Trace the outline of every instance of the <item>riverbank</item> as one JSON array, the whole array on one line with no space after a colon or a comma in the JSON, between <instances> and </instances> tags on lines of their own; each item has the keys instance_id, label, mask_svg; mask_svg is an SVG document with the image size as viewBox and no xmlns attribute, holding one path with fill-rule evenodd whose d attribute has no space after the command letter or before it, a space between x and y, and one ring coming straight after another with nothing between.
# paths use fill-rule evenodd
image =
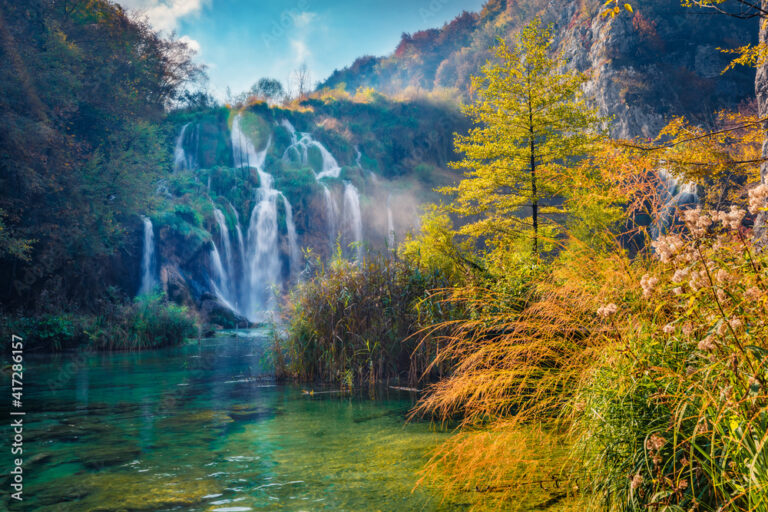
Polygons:
<instances>
[{"instance_id":1,"label":"riverbank","mask_svg":"<svg viewBox=\"0 0 768 512\"><path fill-rule=\"evenodd\" d=\"M22 337L27 352L59 352L87 347L92 351L111 350L140 350L179 345L189 338L199 337L201 326L196 315L185 307L168 302L160 295L140 297L129 303L115 303L104 306L99 313L85 312L81 313L63 312L32 315L5 315L0 317L0 335L4 346L9 350L12 336Z\"/></svg>"}]
</instances>

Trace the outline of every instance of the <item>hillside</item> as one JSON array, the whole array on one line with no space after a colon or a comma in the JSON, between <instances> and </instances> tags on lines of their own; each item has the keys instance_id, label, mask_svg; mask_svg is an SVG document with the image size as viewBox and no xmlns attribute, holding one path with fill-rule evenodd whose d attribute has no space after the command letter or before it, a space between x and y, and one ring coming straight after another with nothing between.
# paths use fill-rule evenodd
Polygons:
<instances>
[{"instance_id":1,"label":"hillside","mask_svg":"<svg viewBox=\"0 0 768 512\"><path fill-rule=\"evenodd\" d=\"M734 106L754 96L754 70L741 68L720 75L730 59L717 48L732 48L757 41L757 23L685 8L677 2L651 0L638 5L634 16L602 17L599 13L602 2L591 0L551 0L490 0L479 13L463 13L440 28L405 34L392 54L382 57L363 56L344 69L336 71L320 85L331 89L344 85L348 91L367 86L388 94L397 94L409 88L432 90L440 88L458 88L463 94L468 95L471 76L476 74L490 55L488 50L499 37L511 39L527 21L538 15L554 27L556 49L564 53L569 66L591 74L589 92L596 100L602 114L615 117L611 132L616 137L654 136L670 117L684 115L699 123L710 124L715 111Z\"/></svg>"}]
</instances>

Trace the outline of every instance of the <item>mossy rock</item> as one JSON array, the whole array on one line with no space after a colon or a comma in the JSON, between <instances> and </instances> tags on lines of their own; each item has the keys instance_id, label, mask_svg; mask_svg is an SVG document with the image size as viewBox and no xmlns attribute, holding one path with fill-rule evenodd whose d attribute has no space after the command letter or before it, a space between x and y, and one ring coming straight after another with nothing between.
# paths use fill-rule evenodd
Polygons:
<instances>
[{"instance_id":1,"label":"mossy rock","mask_svg":"<svg viewBox=\"0 0 768 512\"><path fill-rule=\"evenodd\" d=\"M97 470L109 467L126 465L137 459L140 455L141 451L137 446L130 443L126 438L103 438L99 440L99 444L89 443L79 452L81 463L88 468Z\"/></svg>"},{"instance_id":2,"label":"mossy rock","mask_svg":"<svg viewBox=\"0 0 768 512\"><path fill-rule=\"evenodd\" d=\"M74 487L78 487L87 493L87 497L79 502L77 510L83 512L155 511L193 506L201 503L205 496L220 493L222 489L212 480L187 474L181 478L143 473L115 472L113 473L101 473L89 476L78 476L76 480L66 483Z\"/></svg>"},{"instance_id":3,"label":"mossy rock","mask_svg":"<svg viewBox=\"0 0 768 512\"><path fill-rule=\"evenodd\" d=\"M164 431L171 430L175 431L177 430L186 431L191 426L198 426L202 428L212 427L216 428L225 426L227 423L231 423L232 419L226 414L222 412L210 410L201 410L188 413L179 413L160 420L157 424L159 430Z\"/></svg>"}]
</instances>

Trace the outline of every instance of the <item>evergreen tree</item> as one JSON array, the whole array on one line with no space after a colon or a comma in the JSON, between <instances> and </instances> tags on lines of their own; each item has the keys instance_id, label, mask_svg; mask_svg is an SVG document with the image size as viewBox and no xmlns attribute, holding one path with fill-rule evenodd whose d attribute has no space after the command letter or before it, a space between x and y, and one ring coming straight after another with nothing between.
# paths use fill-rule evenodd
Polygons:
<instances>
[{"instance_id":1,"label":"evergreen tree","mask_svg":"<svg viewBox=\"0 0 768 512\"><path fill-rule=\"evenodd\" d=\"M542 249L542 239L557 234L556 215L564 212L559 200L569 192L569 180L565 171L586 153L599 137L599 118L595 110L585 103L582 86L586 79L581 73L560 71L564 64L562 57L551 55L552 32L550 28L542 28L540 20L536 19L523 29L515 45L511 46L501 39L493 50L496 60L485 65L480 76L473 77L472 84L477 97L475 103L466 107L465 111L475 125L467 135L455 135L455 148L465 156L451 165L466 170L465 177L457 186L446 188L442 192L457 194L449 210L469 220L458 230L458 234L484 241L492 248L508 249L511 243L530 239L533 254L536 258Z\"/></svg>"}]
</instances>

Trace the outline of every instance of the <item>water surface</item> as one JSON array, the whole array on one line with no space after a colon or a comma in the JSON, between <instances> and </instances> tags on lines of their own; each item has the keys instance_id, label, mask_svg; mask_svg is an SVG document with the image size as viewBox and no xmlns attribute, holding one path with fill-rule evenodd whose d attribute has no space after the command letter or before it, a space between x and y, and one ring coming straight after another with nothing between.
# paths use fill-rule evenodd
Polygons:
<instances>
[{"instance_id":1,"label":"water surface","mask_svg":"<svg viewBox=\"0 0 768 512\"><path fill-rule=\"evenodd\" d=\"M422 423L404 424L404 414L412 405L413 395L385 388L358 394L346 394L325 390L277 384L272 380L264 332L253 335L220 337L177 348L137 353L62 354L25 360L25 502L9 504L4 491L3 504L12 510L111 511L137 510L235 512L253 510L310 511L315 510L358 511L460 510L464 507L442 500L433 490L421 487L413 489L428 451L447 436ZM4 456L3 475L7 475L8 461Z\"/></svg>"}]
</instances>

